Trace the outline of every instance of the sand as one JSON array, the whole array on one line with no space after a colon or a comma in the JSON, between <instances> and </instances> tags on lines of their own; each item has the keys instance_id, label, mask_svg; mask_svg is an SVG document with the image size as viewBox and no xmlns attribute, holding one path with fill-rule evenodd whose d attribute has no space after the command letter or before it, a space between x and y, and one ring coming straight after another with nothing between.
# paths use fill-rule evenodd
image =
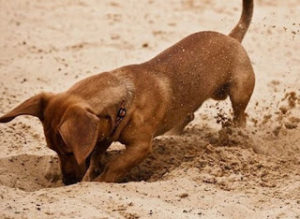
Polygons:
<instances>
[{"instance_id":1,"label":"sand","mask_svg":"<svg viewBox=\"0 0 300 219\"><path fill-rule=\"evenodd\" d=\"M35 118L22 116L7 124L0 124L0 218L300 218L300 25L300 4L298 0L256 0L253 21L243 43L251 58L256 75L256 87L247 109L248 125L244 130L227 126L232 111L228 100L222 102L208 101L196 113L196 118L186 129L182 136L162 136L155 139L153 153L140 165L132 170L122 183L80 183L69 186L63 186L57 158L54 152L46 148L41 124ZM5 113L22 101L42 91L58 92L63 91L82 78L128 64L144 62L191 33L204 30L211 30L228 33L239 19L241 9L239 0L222 1L170 0L159 1L117 0L98 1L64 0L40 1L19 0L7 1L1 0L0 8L0 114ZM125 147L117 143L110 148L109 156L117 156Z\"/></svg>"}]
</instances>

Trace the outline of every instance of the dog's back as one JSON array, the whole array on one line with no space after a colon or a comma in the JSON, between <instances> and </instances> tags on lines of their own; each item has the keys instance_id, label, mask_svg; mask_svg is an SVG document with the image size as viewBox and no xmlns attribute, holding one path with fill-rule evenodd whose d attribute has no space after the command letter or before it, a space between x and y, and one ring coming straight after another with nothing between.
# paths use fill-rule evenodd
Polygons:
<instances>
[{"instance_id":1,"label":"dog's back","mask_svg":"<svg viewBox=\"0 0 300 219\"><path fill-rule=\"evenodd\" d=\"M244 102L248 102L254 86L254 75L250 60L245 50L240 43L249 27L253 12L253 0L243 0L243 11L239 22L233 29L229 35L225 35L217 32L210 31L206 31L195 33L185 38L142 65L160 78L167 77L169 81L172 99L169 104L172 106L167 115L171 119L165 119L165 121L169 121L180 120L184 120L185 115L193 112L199 108L206 99L211 98L218 100L224 99L229 95L234 96L233 87L241 77L248 77L251 85L245 87L251 93L247 94Z\"/></svg>"}]
</instances>

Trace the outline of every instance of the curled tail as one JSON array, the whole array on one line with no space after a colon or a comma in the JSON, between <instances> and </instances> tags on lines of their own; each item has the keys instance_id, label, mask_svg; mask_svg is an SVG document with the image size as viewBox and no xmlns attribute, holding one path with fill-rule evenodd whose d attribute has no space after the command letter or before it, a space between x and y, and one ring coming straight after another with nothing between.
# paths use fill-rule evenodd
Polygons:
<instances>
[{"instance_id":1,"label":"curled tail","mask_svg":"<svg viewBox=\"0 0 300 219\"><path fill-rule=\"evenodd\" d=\"M238 23L229 34L230 37L234 38L240 42L242 41L247 31L251 21L253 13L253 0L243 0L243 8L242 12L241 17Z\"/></svg>"}]
</instances>

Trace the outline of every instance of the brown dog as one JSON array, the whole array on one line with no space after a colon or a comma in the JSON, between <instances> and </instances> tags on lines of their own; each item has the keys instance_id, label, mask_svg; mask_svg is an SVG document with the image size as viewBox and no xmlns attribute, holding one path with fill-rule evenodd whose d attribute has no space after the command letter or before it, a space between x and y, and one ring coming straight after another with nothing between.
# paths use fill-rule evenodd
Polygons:
<instances>
[{"instance_id":1,"label":"brown dog","mask_svg":"<svg viewBox=\"0 0 300 219\"><path fill-rule=\"evenodd\" d=\"M57 152L60 160L64 184L71 184L81 180L88 181L92 180L110 182L115 182L127 173L133 167L142 161L152 149L152 138L171 130L179 134L193 118L193 114L207 98L212 98L218 100L222 100L229 96L231 100L234 113L234 121L239 125L244 126L246 122L245 111L253 90L255 82L255 76L248 55L240 43L244 36L250 23L253 11L253 0L243 0L243 11L240 21L228 36L215 32L201 32L192 34L149 61L141 64L122 67L112 71L99 74L82 80L65 92L57 94L43 93L30 98L10 112L0 118L0 122L8 122L20 115L30 115L38 117L42 122L48 147ZM114 160L110 161L102 168L102 156L113 141L118 141L126 145L126 151Z\"/></svg>"}]
</instances>

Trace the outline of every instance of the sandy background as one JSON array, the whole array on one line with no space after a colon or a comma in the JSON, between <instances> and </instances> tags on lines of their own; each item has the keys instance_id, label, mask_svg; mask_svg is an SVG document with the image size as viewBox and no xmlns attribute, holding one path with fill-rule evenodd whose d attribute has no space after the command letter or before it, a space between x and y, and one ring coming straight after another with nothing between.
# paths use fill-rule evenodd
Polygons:
<instances>
[{"instance_id":1,"label":"sandy background","mask_svg":"<svg viewBox=\"0 0 300 219\"><path fill-rule=\"evenodd\" d=\"M187 128L183 136L163 136L155 139L153 154L130 173L122 184L82 183L63 187L55 153L46 148L41 126L36 118L21 117L8 124L0 124L0 218L300 218L300 25L300 4L298 0L256 0L253 21L243 43L251 58L256 74L256 88L248 108L248 126L244 131L221 126L231 115L229 100L222 102L208 101L196 114L196 118ZM147 0L107 0L103 1L57 0L46 1L32 0L0 0L0 114L4 113L25 99L42 91L60 92L82 78L127 64L137 63L145 61L189 34L203 30L213 30L228 33L237 22L241 13L240 0L167 0L161 1ZM110 150L110 156L117 155L124 146L115 143Z\"/></svg>"}]
</instances>

